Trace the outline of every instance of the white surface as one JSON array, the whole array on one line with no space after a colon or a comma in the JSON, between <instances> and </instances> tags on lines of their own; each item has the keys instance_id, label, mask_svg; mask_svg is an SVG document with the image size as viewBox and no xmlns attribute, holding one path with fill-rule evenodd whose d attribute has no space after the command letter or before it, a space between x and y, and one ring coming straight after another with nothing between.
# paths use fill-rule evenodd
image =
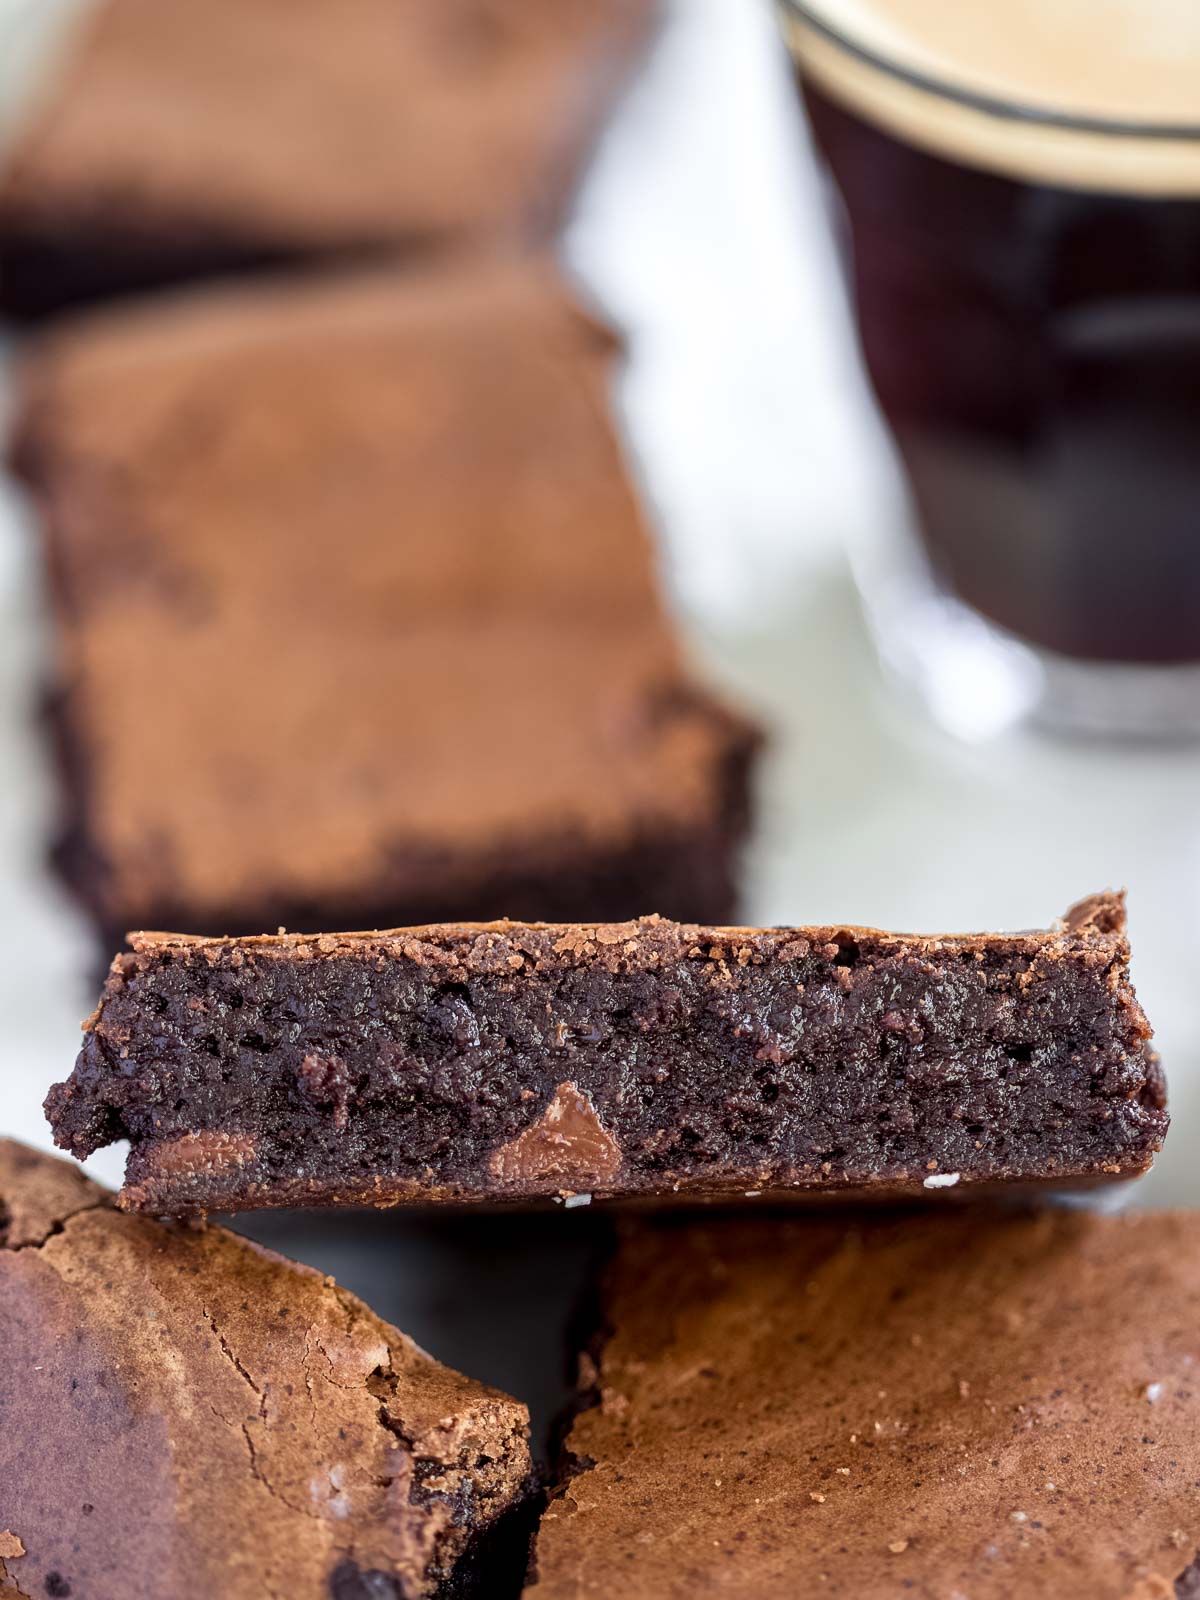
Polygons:
<instances>
[{"instance_id":1,"label":"white surface","mask_svg":"<svg viewBox=\"0 0 1200 1600\"><path fill-rule=\"evenodd\" d=\"M773 728L745 908L751 921L855 921L922 930L1040 925L1082 894L1109 884L1129 886L1136 978L1167 1066L1176 1120L1166 1153L1137 1197L1158 1203L1200 1200L1192 1156L1198 1121L1197 891L1200 886L1200 757L1196 752L1049 743L1030 737L963 748L904 718L882 699L840 551L868 523L900 512L853 363L810 170L766 10L740 0L677 0L676 19L605 149L571 240L573 258L632 332L636 356L624 388L624 412L664 534L671 586L713 672L765 712ZM47 1085L71 1070L80 1019L92 1006L87 929L42 865L53 791L33 716L40 674L34 553L7 498L0 511L0 1131L48 1145L39 1105ZM121 1155L107 1151L91 1167L116 1181Z\"/></svg>"}]
</instances>

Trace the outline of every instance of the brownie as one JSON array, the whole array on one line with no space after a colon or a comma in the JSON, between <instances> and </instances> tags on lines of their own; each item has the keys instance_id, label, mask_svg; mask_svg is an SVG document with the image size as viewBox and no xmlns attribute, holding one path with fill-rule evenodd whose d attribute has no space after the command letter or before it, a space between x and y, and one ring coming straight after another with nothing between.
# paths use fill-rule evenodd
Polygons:
<instances>
[{"instance_id":1,"label":"brownie","mask_svg":"<svg viewBox=\"0 0 1200 1600\"><path fill-rule=\"evenodd\" d=\"M218 939L139 933L115 962L70 1080L51 1089L46 1106L58 1143L82 1157L119 1138L131 1141L122 1205L172 1213L281 1204L651 1196L938 1194L1031 1180L1077 1185L1133 1175L1147 1169L1167 1127L1163 1081L1128 974L1123 900L1098 895L1046 932L921 938L857 928L736 929L679 925L654 917L615 925L444 925L382 933Z\"/></svg>"},{"instance_id":2,"label":"brownie","mask_svg":"<svg viewBox=\"0 0 1200 1600\"><path fill-rule=\"evenodd\" d=\"M108 1195L71 1166L0 1139L0 1592L6 1577L20 1595L76 1596L78 1600L243 1600L410 1600L465 1594L464 1582L491 1550L480 1594L491 1596L519 1589L525 1553L516 1537L506 1573L500 1554L504 1532L522 1518L531 1480L525 1407L442 1366L328 1278L216 1227L174 1225L120 1215Z\"/></svg>"},{"instance_id":3,"label":"brownie","mask_svg":"<svg viewBox=\"0 0 1200 1600\"><path fill-rule=\"evenodd\" d=\"M209 275L381 254L513 247L546 236L559 224L592 138L654 27L659 0L271 0L104 0L80 32L57 80L48 84L0 174L0 305L11 314L36 317L66 304Z\"/></svg>"},{"instance_id":4,"label":"brownie","mask_svg":"<svg viewBox=\"0 0 1200 1600\"><path fill-rule=\"evenodd\" d=\"M584 1397L568 1441L572 1471L541 1522L528 1600L683 1600L714 1593L732 1600L904 1600L1164 1600L1193 1595L1200 1530L1200 1394L1194 1365L1200 1304L1200 1217L1193 1213L1108 1216L1062 1211L1030 1215L962 1208L899 1220L776 1220L770 1227L730 1218L703 1226L628 1226L606 1281L603 1332L582 1361Z\"/></svg>"},{"instance_id":5,"label":"brownie","mask_svg":"<svg viewBox=\"0 0 1200 1600\"><path fill-rule=\"evenodd\" d=\"M684 919L728 919L755 731L699 687L684 666L658 591L652 548L606 410L614 337L578 310L547 263L490 262L432 274L353 273L315 284L198 292L61 326L28 360L13 456L41 502L58 625L60 683L53 707L70 806L59 860L100 928L106 957L131 927L167 927L208 934L396 925L505 915L563 920L631 917L649 904Z\"/></svg>"}]
</instances>

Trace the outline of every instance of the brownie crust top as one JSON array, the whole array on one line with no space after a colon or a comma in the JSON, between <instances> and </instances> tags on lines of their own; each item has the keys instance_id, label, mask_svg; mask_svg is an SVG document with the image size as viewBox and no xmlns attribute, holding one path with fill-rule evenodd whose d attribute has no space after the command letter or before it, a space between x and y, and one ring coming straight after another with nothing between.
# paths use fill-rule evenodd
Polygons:
<instances>
[{"instance_id":1,"label":"brownie crust top","mask_svg":"<svg viewBox=\"0 0 1200 1600\"><path fill-rule=\"evenodd\" d=\"M1003 933L909 934L847 924L784 927L706 926L676 923L655 914L611 924L552 924L501 919L475 923L433 924L423 927L331 933L274 933L231 938L147 930L131 931L127 940L137 956L153 957L172 950L220 963L234 950L251 950L262 957L304 961L339 955L365 960L399 954L417 963L489 972L598 966L615 973L631 966L654 968L685 960L701 960L726 968L794 959L813 948L855 946L865 960L899 951L933 955L948 949L970 954L1003 946L1045 955L1050 961L1086 950L1103 959L1128 957L1124 893L1105 891L1077 902L1049 928ZM140 965L117 955L108 982L116 987Z\"/></svg>"}]
</instances>

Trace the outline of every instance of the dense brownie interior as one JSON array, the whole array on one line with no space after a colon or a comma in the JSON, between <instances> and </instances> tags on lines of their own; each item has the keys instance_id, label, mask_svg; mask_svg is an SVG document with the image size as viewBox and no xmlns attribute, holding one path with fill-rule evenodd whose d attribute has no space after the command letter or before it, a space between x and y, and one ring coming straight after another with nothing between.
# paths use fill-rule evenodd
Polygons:
<instances>
[{"instance_id":1,"label":"dense brownie interior","mask_svg":"<svg viewBox=\"0 0 1200 1600\"><path fill-rule=\"evenodd\" d=\"M71 1080L48 1099L57 1139L82 1156L120 1137L133 1140L126 1192L145 1201L266 1203L291 1196L550 1193L575 1187L619 1194L723 1186L802 1185L1111 1174L1146 1166L1166 1127L1161 1075L1146 1043L1150 1031L1127 983L1123 937L1091 931L921 941L867 930L700 930L649 919L608 928L449 928L335 938L189 942L146 936L117 964ZM559 1163L547 1155L546 1138L572 1147Z\"/></svg>"}]
</instances>

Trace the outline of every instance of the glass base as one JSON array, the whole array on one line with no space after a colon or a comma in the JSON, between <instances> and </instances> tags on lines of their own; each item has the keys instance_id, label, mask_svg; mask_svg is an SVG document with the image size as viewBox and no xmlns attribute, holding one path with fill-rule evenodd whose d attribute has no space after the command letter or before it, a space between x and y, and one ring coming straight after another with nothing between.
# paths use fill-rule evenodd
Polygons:
<instances>
[{"instance_id":1,"label":"glass base","mask_svg":"<svg viewBox=\"0 0 1200 1600\"><path fill-rule=\"evenodd\" d=\"M886 678L910 698L915 698L943 729L964 740L980 741L1027 723L1081 736L1182 740L1200 739L1200 663L1148 665L1072 659L1035 647L1000 628L940 588L918 562L911 569L881 578L879 572L857 574L868 621Z\"/></svg>"}]
</instances>

